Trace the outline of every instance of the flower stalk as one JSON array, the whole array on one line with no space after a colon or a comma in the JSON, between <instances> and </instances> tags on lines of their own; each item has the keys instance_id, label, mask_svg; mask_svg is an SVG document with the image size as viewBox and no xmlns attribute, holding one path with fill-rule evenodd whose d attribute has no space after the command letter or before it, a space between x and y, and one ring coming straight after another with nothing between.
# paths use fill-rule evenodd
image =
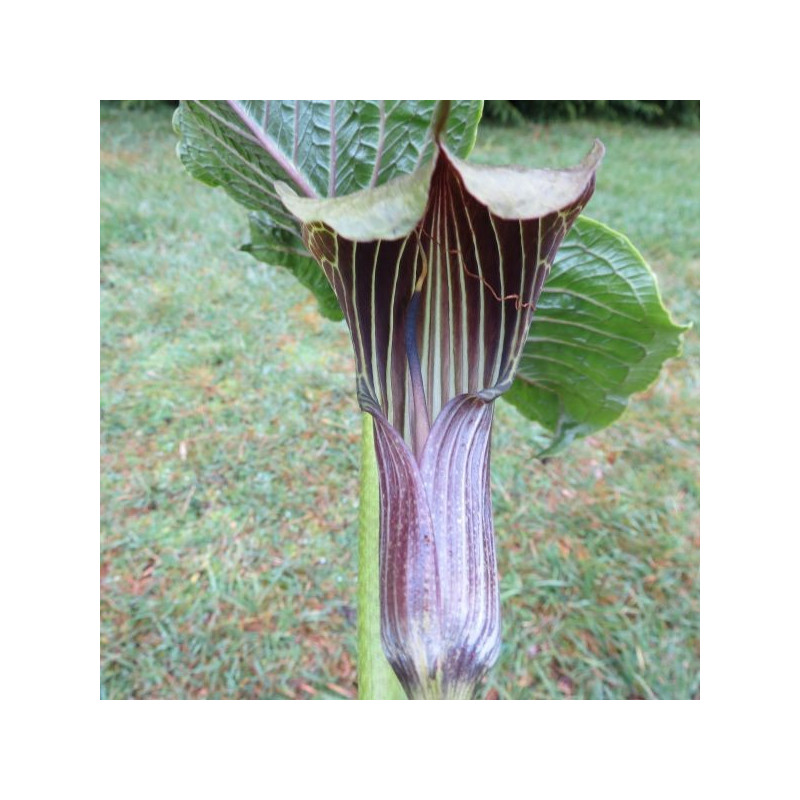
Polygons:
<instances>
[{"instance_id":1,"label":"flower stalk","mask_svg":"<svg viewBox=\"0 0 800 800\"><path fill-rule=\"evenodd\" d=\"M364 413L362 423L360 491L359 508L358 597L358 657L357 661L358 697L363 700L394 700L407 698L383 651L380 630L380 612L379 565L380 507L377 464L375 456L372 418Z\"/></svg>"}]
</instances>

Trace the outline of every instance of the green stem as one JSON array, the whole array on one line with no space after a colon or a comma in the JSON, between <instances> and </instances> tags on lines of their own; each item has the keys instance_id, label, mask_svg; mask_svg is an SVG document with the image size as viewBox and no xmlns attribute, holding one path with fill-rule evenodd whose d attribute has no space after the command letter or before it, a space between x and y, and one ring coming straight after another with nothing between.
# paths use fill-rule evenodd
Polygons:
<instances>
[{"instance_id":1,"label":"green stem","mask_svg":"<svg viewBox=\"0 0 800 800\"><path fill-rule=\"evenodd\" d=\"M362 461L360 486L358 592L358 677L359 699L380 700L405 699L405 694L383 653L380 638L379 551L379 499L377 466L374 449L372 416L363 413L362 428Z\"/></svg>"}]
</instances>

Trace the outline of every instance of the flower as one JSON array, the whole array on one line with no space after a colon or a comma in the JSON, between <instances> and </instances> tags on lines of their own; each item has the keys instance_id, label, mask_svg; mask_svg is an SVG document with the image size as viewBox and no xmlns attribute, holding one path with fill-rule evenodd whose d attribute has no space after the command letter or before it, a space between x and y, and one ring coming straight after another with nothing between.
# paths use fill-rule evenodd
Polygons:
<instances>
[{"instance_id":1,"label":"flower","mask_svg":"<svg viewBox=\"0 0 800 800\"><path fill-rule=\"evenodd\" d=\"M285 206L301 221L304 240L334 289L350 330L355 354L359 403L373 418L381 504L380 535L381 639L386 656L410 698L470 698L498 655L500 646L500 616L489 471L493 401L511 386L537 301L559 245L594 192L596 170L605 150L598 140L580 165L564 171L475 166L453 156L437 136L434 158L427 166L382 186L333 199L301 198L283 183L275 186Z\"/></svg>"}]
</instances>

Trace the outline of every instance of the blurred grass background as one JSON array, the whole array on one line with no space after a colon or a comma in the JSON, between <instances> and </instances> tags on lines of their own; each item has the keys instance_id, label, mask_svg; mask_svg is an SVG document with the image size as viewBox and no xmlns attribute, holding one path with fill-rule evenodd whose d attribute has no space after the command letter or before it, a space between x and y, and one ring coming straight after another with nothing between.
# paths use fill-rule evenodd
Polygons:
<instances>
[{"instance_id":1,"label":"blurred grass background","mask_svg":"<svg viewBox=\"0 0 800 800\"><path fill-rule=\"evenodd\" d=\"M319 317L313 299L289 275L236 250L247 238L246 213L219 190L211 190L186 175L176 157L169 107L101 107L101 697L109 699L340 699L356 697L356 531L360 422L347 329ZM628 234L657 272L665 302L678 322L692 322L682 357L668 363L656 385L634 399L622 421L543 464L532 458L533 429L512 407L498 401L493 448L493 488L503 609L503 651L483 690L483 697L506 699L686 699L699 697L699 131L683 128L655 128L632 122L578 121L508 127L482 122L473 158L479 162L563 166L577 162L597 135L608 148L588 214Z\"/></svg>"}]
</instances>

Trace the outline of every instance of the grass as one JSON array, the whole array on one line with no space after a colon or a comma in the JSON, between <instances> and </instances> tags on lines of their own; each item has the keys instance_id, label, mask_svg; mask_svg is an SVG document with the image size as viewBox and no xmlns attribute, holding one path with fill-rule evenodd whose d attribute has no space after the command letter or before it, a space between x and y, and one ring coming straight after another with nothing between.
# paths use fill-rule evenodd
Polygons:
<instances>
[{"instance_id":1,"label":"grass","mask_svg":"<svg viewBox=\"0 0 800 800\"><path fill-rule=\"evenodd\" d=\"M101 110L101 696L110 699L340 699L356 697L356 531L360 419L355 400L349 338L344 327L321 320L310 297L291 277L236 250L247 238L245 213L224 195L188 178L175 157L169 111ZM503 607L504 642L501 656L483 691L490 698L683 699L699 695L699 137L696 132L604 123L579 122L507 129L483 125L473 157L480 162L566 165L582 155L595 135L609 148L589 214L629 234L658 274L665 301L679 322L693 322L682 358L669 362L655 386L635 399L621 421L543 465L531 457L532 428L511 407L498 402L493 455L493 486Z\"/></svg>"}]
</instances>

